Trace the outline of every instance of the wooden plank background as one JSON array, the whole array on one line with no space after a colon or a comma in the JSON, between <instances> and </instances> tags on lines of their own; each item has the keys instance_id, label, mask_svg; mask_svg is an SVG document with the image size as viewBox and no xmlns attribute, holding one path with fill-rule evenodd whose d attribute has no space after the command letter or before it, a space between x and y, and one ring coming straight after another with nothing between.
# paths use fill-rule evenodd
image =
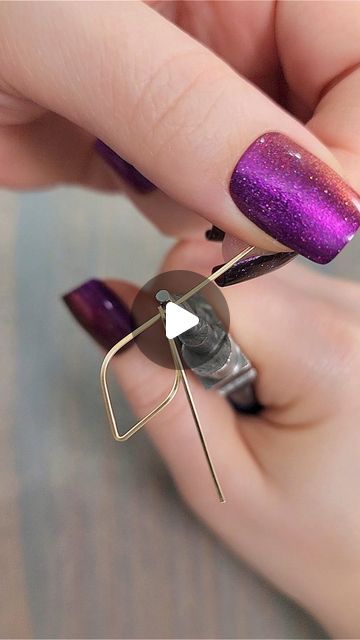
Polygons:
<instances>
[{"instance_id":1,"label":"wooden plank background","mask_svg":"<svg viewBox=\"0 0 360 640\"><path fill-rule=\"evenodd\" d=\"M99 353L87 336L77 328L60 302L58 295L89 277L120 276L142 283L154 274L169 241L164 239L121 198L71 189L59 189L49 193L18 195L6 192L0 194L0 315L0 349L2 378L0 388L0 637L5 638L96 638L319 638L325 636L315 623L232 556L183 508L156 453L142 433L122 448L113 442L106 423L98 386ZM334 270L360 277L359 241L335 261Z\"/></svg>"}]
</instances>

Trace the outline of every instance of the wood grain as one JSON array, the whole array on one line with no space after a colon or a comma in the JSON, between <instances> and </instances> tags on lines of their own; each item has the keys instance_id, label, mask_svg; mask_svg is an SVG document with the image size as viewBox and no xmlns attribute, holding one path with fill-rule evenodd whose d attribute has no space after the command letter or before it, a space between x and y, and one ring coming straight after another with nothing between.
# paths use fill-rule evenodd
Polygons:
<instances>
[{"instance_id":1,"label":"wood grain","mask_svg":"<svg viewBox=\"0 0 360 640\"><path fill-rule=\"evenodd\" d=\"M162 464L143 433L122 448L113 442L106 424L98 386L99 352L74 324L59 300L59 294L91 276L121 276L141 283L153 275L168 243L120 197L102 196L74 189L17 196L3 192L0 197L1 313L1 360L0 501L1 511L0 544L1 581L0 592L0 637L5 638L142 638L321 638L324 633L303 613L230 555L182 506ZM335 264L339 271L360 275L360 261L353 260L360 243L356 244ZM123 400L120 409L130 414Z\"/></svg>"}]
</instances>

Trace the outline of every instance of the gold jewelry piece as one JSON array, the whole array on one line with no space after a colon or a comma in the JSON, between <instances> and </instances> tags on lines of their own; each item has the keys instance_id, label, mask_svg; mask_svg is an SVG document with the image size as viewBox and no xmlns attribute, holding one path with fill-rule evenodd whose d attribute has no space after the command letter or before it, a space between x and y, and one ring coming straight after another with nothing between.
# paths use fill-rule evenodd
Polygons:
<instances>
[{"instance_id":1,"label":"gold jewelry piece","mask_svg":"<svg viewBox=\"0 0 360 640\"><path fill-rule=\"evenodd\" d=\"M107 381L107 371L112 358L124 347L142 333L151 327L160 319L164 322L166 314L164 307L159 305L159 312L140 326L135 329L112 347L106 355L101 366L100 381L106 412L114 439L119 442L126 441L144 426L148 422L166 408L174 398L182 382L207 461L220 501L226 502L212 461L188 381L176 343L173 339L168 339L170 350L174 364L175 374L174 380L168 395L146 415L124 433L120 434L115 417ZM180 305L202 289L210 282L214 281L236 263L254 250L255 246L249 246L194 287L177 300L176 304Z\"/></svg>"}]
</instances>

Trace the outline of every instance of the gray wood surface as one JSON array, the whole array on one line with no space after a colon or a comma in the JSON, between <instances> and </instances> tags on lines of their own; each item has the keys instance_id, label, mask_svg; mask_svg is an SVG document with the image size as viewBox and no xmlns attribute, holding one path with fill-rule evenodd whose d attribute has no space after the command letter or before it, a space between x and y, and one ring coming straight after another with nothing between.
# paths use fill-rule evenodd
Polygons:
<instances>
[{"instance_id":1,"label":"gray wood surface","mask_svg":"<svg viewBox=\"0 0 360 640\"><path fill-rule=\"evenodd\" d=\"M123 447L113 443L106 423L98 386L99 351L74 323L58 299L61 293L92 276L116 276L142 283L154 274L168 243L122 199L73 189L40 194L15 195L3 191L0 196L0 315L0 352L2 377L0 387L0 636L14 638L72 637L141 638L318 638L324 635L314 622L227 552L182 506L158 457L142 433ZM360 260L354 261L359 242L334 263L337 270L360 276Z\"/></svg>"}]
</instances>

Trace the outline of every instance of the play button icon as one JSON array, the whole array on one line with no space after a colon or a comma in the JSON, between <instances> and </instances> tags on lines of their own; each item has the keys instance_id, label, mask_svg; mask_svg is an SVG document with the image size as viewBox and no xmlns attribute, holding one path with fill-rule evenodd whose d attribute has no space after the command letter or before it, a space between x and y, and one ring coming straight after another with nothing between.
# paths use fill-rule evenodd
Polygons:
<instances>
[{"instance_id":1,"label":"play button icon","mask_svg":"<svg viewBox=\"0 0 360 640\"><path fill-rule=\"evenodd\" d=\"M207 333L202 330L208 321L208 304L227 332L230 323L228 306L221 290L210 280L197 296L191 297L183 303L178 304L180 298L204 282L204 276L198 273L182 270L161 273L150 279L138 292L131 307L131 313L135 327L139 327L159 313L159 305L163 308L165 315L164 322L160 319L137 336L134 341L136 347L149 359L157 365L173 370L174 366L169 341L186 333L200 350ZM213 356L210 348L209 353L201 351L201 361L205 362L207 356L210 360ZM185 360L182 364L187 368Z\"/></svg>"},{"instance_id":2,"label":"play button icon","mask_svg":"<svg viewBox=\"0 0 360 640\"><path fill-rule=\"evenodd\" d=\"M199 323L199 317L183 308L177 304L170 301L165 305L166 315L165 323L166 337L169 339L173 339L195 326Z\"/></svg>"}]
</instances>

